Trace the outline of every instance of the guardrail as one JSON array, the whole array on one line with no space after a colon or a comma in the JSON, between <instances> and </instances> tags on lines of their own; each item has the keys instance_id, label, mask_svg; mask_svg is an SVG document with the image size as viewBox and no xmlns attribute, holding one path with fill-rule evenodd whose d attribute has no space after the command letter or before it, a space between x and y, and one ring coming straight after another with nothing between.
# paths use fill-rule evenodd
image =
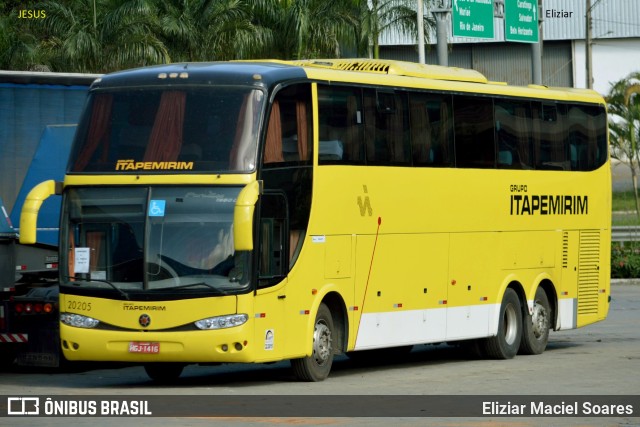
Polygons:
<instances>
[{"instance_id":1,"label":"guardrail","mask_svg":"<svg viewBox=\"0 0 640 427\"><path fill-rule=\"evenodd\" d=\"M614 242L625 242L640 241L640 226L612 226L611 239Z\"/></svg>"}]
</instances>

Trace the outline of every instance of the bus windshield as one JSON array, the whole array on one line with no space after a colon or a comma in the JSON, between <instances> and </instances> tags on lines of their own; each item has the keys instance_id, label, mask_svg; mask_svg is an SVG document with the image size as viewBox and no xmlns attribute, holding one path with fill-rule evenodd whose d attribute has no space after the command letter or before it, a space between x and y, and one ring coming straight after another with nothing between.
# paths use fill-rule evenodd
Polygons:
<instances>
[{"instance_id":1,"label":"bus windshield","mask_svg":"<svg viewBox=\"0 0 640 427\"><path fill-rule=\"evenodd\" d=\"M87 109L78 129L69 167L70 172L132 173L185 172L237 173L254 171L256 162L258 127L263 108L264 94L259 90L241 87L196 87L170 86L162 88L130 88L96 92L90 95Z\"/></svg>"},{"instance_id":2,"label":"bus windshield","mask_svg":"<svg viewBox=\"0 0 640 427\"><path fill-rule=\"evenodd\" d=\"M63 276L62 283L85 288L117 289L121 292L149 292L187 290L218 294L236 293L245 290L249 282L249 252L234 252L233 235L233 209L241 187L206 188L202 187L165 187L101 188L72 188L65 197L64 206L65 216L70 219L63 235L63 268L68 270Z\"/></svg>"}]
</instances>

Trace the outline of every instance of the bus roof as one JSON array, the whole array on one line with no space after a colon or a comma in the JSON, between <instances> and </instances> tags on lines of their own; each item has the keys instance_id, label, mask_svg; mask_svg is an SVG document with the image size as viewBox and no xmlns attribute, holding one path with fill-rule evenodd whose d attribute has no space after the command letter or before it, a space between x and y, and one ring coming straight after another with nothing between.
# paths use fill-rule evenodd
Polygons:
<instances>
[{"instance_id":1,"label":"bus roof","mask_svg":"<svg viewBox=\"0 0 640 427\"><path fill-rule=\"evenodd\" d=\"M567 100L591 103L605 104L604 98L594 90L586 89L548 87L541 85L515 86L502 82L493 82L477 71L453 67L446 67L389 60L359 59L318 59L314 60L291 61L290 63L304 67L309 79L324 81L357 83L421 89L430 89L442 91L464 92L468 93L554 100Z\"/></svg>"},{"instance_id":2,"label":"bus roof","mask_svg":"<svg viewBox=\"0 0 640 427\"><path fill-rule=\"evenodd\" d=\"M13 71L0 71L0 83L29 84L43 84L71 86L89 86L95 80L101 76L100 74L69 73L47 72Z\"/></svg>"},{"instance_id":3,"label":"bus roof","mask_svg":"<svg viewBox=\"0 0 640 427\"><path fill-rule=\"evenodd\" d=\"M280 61L265 62L260 61L241 62L182 63L145 67L108 74L101 79L95 82L92 88L134 86L148 86L162 84L198 84L249 85L270 86L279 82L307 78L302 68Z\"/></svg>"},{"instance_id":4,"label":"bus roof","mask_svg":"<svg viewBox=\"0 0 640 427\"><path fill-rule=\"evenodd\" d=\"M162 84L202 84L245 85L270 87L281 82L296 80L308 80L353 83L401 88L431 89L441 91L448 91L554 100L568 100L592 103L605 104L603 97L593 90L569 88L553 88L540 85L514 86L501 82L491 82L482 74L474 70L389 60L361 59L316 59L291 61L273 60L262 60L198 63L187 63L152 66L108 74L94 83L93 88L102 87L147 86Z\"/></svg>"},{"instance_id":5,"label":"bus roof","mask_svg":"<svg viewBox=\"0 0 640 427\"><path fill-rule=\"evenodd\" d=\"M353 71L402 76L424 78L439 80L458 81L481 83L487 83L487 78L479 72L474 70L455 67L448 67L389 60L357 59L330 59L328 60L312 60L294 61L291 63L303 66L323 68L346 71Z\"/></svg>"}]
</instances>

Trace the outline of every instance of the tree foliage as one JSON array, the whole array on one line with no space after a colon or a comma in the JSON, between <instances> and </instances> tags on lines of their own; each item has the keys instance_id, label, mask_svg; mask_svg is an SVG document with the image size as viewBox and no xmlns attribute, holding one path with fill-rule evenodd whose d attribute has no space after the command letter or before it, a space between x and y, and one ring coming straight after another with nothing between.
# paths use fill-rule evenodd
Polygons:
<instances>
[{"instance_id":1,"label":"tree foliage","mask_svg":"<svg viewBox=\"0 0 640 427\"><path fill-rule=\"evenodd\" d=\"M392 30L415 38L417 34L416 3L412 0L42 0L27 8L46 12L46 17L39 19L18 19L18 12L26 6L0 5L0 69L103 73L126 68L171 62L269 58L290 59L341 57L346 54L379 57L378 41L382 32ZM432 21L425 18L425 35L429 30Z\"/></svg>"},{"instance_id":2,"label":"tree foliage","mask_svg":"<svg viewBox=\"0 0 640 427\"><path fill-rule=\"evenodd\" d=\"M640 141L640 72L634 72L625 78L614 83L606 99L608 103L611 157L623 162L630 168L635 196L637 214L640 219L640 203L638 197L637 175L640 164L640 151L638 145Z\"/></svg>"}]
</instances>

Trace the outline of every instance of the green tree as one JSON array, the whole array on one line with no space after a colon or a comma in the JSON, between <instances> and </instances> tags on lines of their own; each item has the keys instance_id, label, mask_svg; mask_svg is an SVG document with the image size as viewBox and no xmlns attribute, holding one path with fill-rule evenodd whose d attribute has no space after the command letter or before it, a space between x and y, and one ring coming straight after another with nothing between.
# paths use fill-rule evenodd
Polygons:
<instances>
[{"instance_id":1,"label":"green tree","mask_svg":"<svg viewBox=\"0 0 640 427\"><path fill-rule=\"evenodd\" d=\"M386 31L396 31L403 35L410 36L417 41L418 30L417 15L417 4L415 0L354 0L354 6L358 17L355 32L358 54L375 58L379 58L379 38ZM435 24L432 18L427 18L428 12L423 18L424 38L427 42L430 30ZM426 12L429 1L425 1L425 10Z\"/></svg>"},{"instance_id":2,"label":"green tree","mask_svg":"<svg viewBox=\"0 0 640 427\"><path fill-rule=\"evenodd\" d=\"M157 35L159 31L153 3L145 0L84 0L62 1L51 0L39 3L36 7L46 10L47 18L43 20L43 27L40 33L40 49L51 65L53 71L107 72L125 68L170 62L169 52Z\"/></svg>"},{"instance_id":3,"label":"green tree","mask_svg":"<svg viewBox=\"0 0 640 427\"><path fill-rule=\"evenodd\" d=\"M29 70L45 71L48 69L39 64L41 62L38 49L38 39L33 33L33 20L19 19L18 16L19 7L10 8L8 5L0 6L0 69Z\"/></svg>"},{"instance_id":4,"label":"green tree","mask_svg":"<svg viewBox=\"0 0 640 427\"><path fill-rule=\"evenodd\" d=\"M272 38L271 29L264 27L254 20L254 13L263 1L237 0L168 0L166 1L156 1L156 14L161 36L169 50L174 61L201 61L242 59L251 57L262 51Z\"/></svg>"},{"instance_id":5,"label":"green tree","mask_svg":"<svg viewBox=\"0 0 640 427\"><path fill-rule=\"evenodd\" d=\"M640 202L638 196L638 169L640 165L640 153L638 145L640 138L640 72L634 72L625 78L614 83L606 99L608 104L611 153L611 157L625 163L630 169L632 178L637 215L640 220Z\"/></svg>"},{"instance_id":6,"label":"green tree","mask_svg":"<svg viewBox=\"0 0 640 427\"><path fill-rule=\"evenodd\" d=\"M358 17L353 12L351 0L265 0L254 2L254 21L271 30L269 39L265 39L262 49L255 53L261 57L269 57L283 59L301 59L325 57L338 57L342 54L341 46L349 37Z\"/></svg>"}]
</instances>

